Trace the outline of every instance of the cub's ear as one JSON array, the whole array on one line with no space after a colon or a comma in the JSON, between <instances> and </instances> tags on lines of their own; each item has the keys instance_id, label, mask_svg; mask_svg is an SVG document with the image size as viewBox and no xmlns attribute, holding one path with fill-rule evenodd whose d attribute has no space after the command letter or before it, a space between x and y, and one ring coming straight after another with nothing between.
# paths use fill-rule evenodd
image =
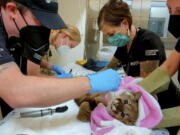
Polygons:
<instances>
[{"instance_id":1,"label":"cub's ear","mask_svg":"<svg viewBox=\"0 0 180 135\"><path fill-rule=\"evenodd\" d=\"M137 99L137 102L140 98L142 94L140 93L142 92L136 92L134 93L133 94L136 101Z\"/></svg>"}]
</instances>

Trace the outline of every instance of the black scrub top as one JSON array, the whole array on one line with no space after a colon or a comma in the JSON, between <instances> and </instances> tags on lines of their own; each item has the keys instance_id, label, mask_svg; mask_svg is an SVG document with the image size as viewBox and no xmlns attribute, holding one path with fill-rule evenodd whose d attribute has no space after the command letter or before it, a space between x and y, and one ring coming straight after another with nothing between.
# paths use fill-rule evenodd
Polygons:
<instances>
[{"instance_id":1,"label":"black scrub top","mask_svg":"<svg viewBox=\"0 0 180 135\"><path fill-rule=\"evenodd\" d=\"M159 37L154 33L150 31L144 29L140 29L137 33L132 43L131 49L130 50L128 54L127 51L127 46L121 48L119 47L115 53L115 57L120 60L128 76L139 76L140 74L140 62L142 62L148 60L158 60L160 61L160 65L165 61L166 57L165 53L164 46ZM165 91L157 94L158 98L158 101L162 109L163 109L176 106L179 105L180 101L179 103L180 100L177 95L177 89L172 80L169 85L169 86L168 90ZM170 97L170 100L166 100L169 99Z\"/></svg>"},{"instance_id":2,"label":"black scrub top","mask_svg":"<svg viewBox=\"0 0 180 135\"><path fill-rule=\"evenodd\" d=\"M139 28L133 41L132 40L132 45L128 54L127 50L127 46L122 47L118 47L114 55L114 57L118 59L123 67L125 71L128 76L139 76L140 74L140 62L142 62L148 60L159 60L161 65L165 60L166 58L164 47L164 46L159 37L154 33L150 31L143 29Z\"/></svg>"},{"instance_id":3,"label":"black scrub top","mask_svg":"<svg viewBox=\"0 0 180 135\"><path fill-rule=\"evenodd\" d=\"M176 51L180 52L180 39L179 39L175 47Z\"/></svg>"},{"instance_id":4,"label":"black scrub top","mask_svg":"<svg viewBox=\"0 0 180 135\"><path fill-rule=\"evenodd\" d=\"M22 73L26 74L27 66L27 59L21 56L21 54L14 56L12 56L12 55L8 49L7 48L8 37L4 27L3 22L1 17L1 13L0 16L0 65L15 61L16 63L20 68L22 72ZM3 117L7 115L11 110L12 112L12 108L7 104L0 98L0 104L2 112Z\"/></svg>"},{"instance_id":5,"label":"black scrub top","mask_svg":"<svg viewBox=\"0 0 180 135\"><path fill-rule=\"evenodd\" d=\"M2 24L0 21L0 65L3 64L13 61L13 59L6 47L6 37L5 39L6 36L4 30L2 26Z\"/></svg>"}]
</instances>

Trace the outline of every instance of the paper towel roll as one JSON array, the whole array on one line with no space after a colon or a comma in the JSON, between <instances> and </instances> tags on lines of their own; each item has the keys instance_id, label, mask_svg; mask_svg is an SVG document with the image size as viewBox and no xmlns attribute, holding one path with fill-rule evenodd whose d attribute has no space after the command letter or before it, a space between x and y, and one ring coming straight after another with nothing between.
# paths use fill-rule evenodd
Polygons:
<instances>
[{"instance_id":1,"label":"paper towel roll","mask_svg":"<svg viewBox=\"0 0 180 135\"><path fill-rule=\"evenodd\" d=\"M113 57L115 52L117 48L118 47L112 46L104 46L100 49L99 50L97 53L97 60L104 61L111 61L112 57Z\"/></svg>"}]
</instances>

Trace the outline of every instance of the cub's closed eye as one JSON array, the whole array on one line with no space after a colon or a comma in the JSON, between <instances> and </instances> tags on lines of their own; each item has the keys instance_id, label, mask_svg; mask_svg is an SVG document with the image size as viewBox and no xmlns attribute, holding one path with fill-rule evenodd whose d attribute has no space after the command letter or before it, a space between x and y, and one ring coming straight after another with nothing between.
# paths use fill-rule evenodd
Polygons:
<instances>
[{"instance_id":1,"label":"cub's closed eye","mask_svg":"<svg viewBox=\"0 0 180 135\"><path fill-rule=\"evenodd\" d=\"M124 100L123 103L124 104L128 104L128 100Z\"/></svg>"},{"instance_id":2,"label":"cub's closed eye","mask_svg":"<svg viewBox=\"0 0 180 135\"><path fill-rule=\"evenodd\" d=\"M128 117L130 115L123 112L121 112L121 115L124 119L124 117Z\"/></svg>"},{"instance_id":3,"label":"cub's closed eye","mask_svg":"<svg viewBox=\"0 0 180 135\"><path fill-rule=\"evenodd\" d=\"M121 116L124 117L125 117L125 113L123 112L121 112Z\"/></svg>"}]
</instances>

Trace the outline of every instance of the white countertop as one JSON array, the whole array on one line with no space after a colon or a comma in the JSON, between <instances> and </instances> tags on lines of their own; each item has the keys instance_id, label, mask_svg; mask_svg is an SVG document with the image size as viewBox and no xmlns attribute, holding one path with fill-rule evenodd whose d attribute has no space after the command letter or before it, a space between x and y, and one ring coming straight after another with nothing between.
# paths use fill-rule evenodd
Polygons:
<instances>
[{"instance_id":1,"label":"white countertop","mask_svg":"<svg viewBox=\"0 0 180 135\"><path fill-rule=\"evenodd\" d=\"M76 117L79 110L79 107L75 104L73 100L72 100L62 104L50 108L54 108L58 106L62 106L66 105L68 106L68 110L66 112L62 113L56 113L51 116L52 115L42 117L34 118L20 118L20 112L24 112L29 111L43 109L41 108L28 108L16 109L9 114L4 120L0 121L0 135L15 135L19 134L34 135L75 135L73 134L82 135L89 135L91 134L90 125L89 123L84 123L78 120Z\"/></svg>"}]
</instances>

